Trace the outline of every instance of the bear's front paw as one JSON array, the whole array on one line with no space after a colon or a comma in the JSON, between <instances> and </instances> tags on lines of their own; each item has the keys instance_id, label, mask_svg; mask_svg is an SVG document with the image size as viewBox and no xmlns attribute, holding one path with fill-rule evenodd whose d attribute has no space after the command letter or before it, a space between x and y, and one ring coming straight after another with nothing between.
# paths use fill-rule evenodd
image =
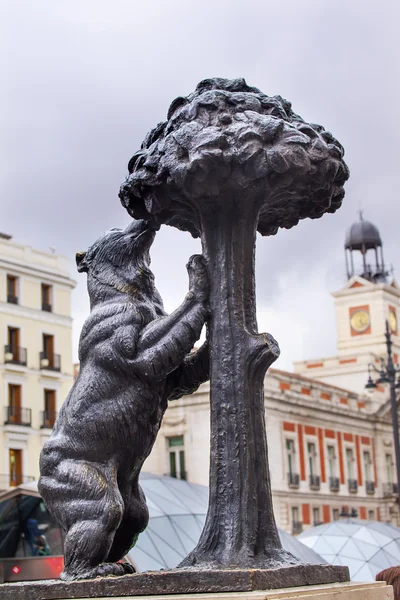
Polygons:
<instances>
[{"instance_id":1,"label":"bear's front paw","mask_svg":"<svg viewBox=\"0 0 400 600\"><path fill-rule=\"evenodd\" d=\"M205 261L203 255L192 255L189 260L187 266L189 277L189 290L194 296L198 300L203 302L208 299L209 293L209 280Z\"/></svg>"}]
</instances>

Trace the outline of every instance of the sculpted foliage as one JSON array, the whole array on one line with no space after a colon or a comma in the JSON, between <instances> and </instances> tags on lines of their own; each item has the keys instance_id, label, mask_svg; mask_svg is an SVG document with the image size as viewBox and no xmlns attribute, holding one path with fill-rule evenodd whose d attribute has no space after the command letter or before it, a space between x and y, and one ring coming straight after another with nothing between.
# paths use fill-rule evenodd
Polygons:
<instances>
[{"instance_id":1,"label":"sculpted foliage","mask_svg":"<svg viewBox=\"0 0 400 600\"><path fill-rule=\"evenodd\" d=\"M343 159L344 149L333 136L321 126L306 122L292 110L290 103L279 96L269 97L256 88L248 86L244 80L209 79L201 82L191 95L173 100L168 113L168 120L160 124L147 135L140 149L129 162L129 175L120 191L121 201L131 215L137 218L153 214L160 221L191 232L193 236L201 235L201 226L198 214L203 203L240 195L244 203L256 199L261 205L257 230L263 235L275 234L279 227L290 228L306 217L319 218L326 212L334 212L340 207L344 194L343 185L349 174Z\"/></svg>"}]
</instances>

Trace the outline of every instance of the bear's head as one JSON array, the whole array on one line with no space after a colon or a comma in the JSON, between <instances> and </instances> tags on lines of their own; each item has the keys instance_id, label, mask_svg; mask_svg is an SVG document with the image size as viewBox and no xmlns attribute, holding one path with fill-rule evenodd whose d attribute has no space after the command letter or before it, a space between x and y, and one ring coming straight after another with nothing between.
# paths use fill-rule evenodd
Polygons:
<instances>
[{"instance_id":1,"label":"bear's head","mask_svg":"<svg viewBox=\"0 0 400 600\"><path fill-rule=\"evenodd\" d=\"M154 276L150 268L150 248L154 240L156 232L159 228L159 224L154 221L134 220L124 229L112 229L99 238L86 252L77 252L76 257L78 272L86 272L88 276L88 289L91 307L99 303L104 303L115 300L117 296L128 296L134 303L151 301L156 304L162 302L154 284Z\"/></svg>"}]
</instances>

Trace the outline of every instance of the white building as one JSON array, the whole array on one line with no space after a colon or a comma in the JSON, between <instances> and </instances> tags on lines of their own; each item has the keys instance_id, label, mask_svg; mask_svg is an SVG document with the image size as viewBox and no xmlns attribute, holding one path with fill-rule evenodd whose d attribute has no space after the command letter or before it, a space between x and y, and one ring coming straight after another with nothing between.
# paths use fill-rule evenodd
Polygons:
<instances>
[{"instance_id":1,"label":"white building","mask_svg":"<svg viewBox=\"0 0 400 600\"><path fill-rule=\"evenodd\" d=\"M0 353L0 402L1 406L0 425L0 490L17 485L30 479L37 479L39 474L38 460L41 447L50 434L58 410L73 383L72 346L71 293L76 283L69 277L69 264L67 259L54 253L35 250L30 247L15 243L8 235L0 234L0 334L4 344Z\"/></svg>"}]
</instances>

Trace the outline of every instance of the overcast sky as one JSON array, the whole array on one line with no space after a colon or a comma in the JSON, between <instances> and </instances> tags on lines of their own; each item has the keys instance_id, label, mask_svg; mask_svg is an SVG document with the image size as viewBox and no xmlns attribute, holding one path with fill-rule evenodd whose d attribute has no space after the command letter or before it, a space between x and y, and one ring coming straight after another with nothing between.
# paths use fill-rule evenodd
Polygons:
<instances>
[{"instance_id":1,"label":"overcast sky","mask_svg":"<svg viewBox=\"0 0 400 600\"><path fill-rule=\"evenodd\" d=\"M358 216L359 209L381 229L386 260L400 270L397 249L399 225L399 155L400 57L398 36L400 4L394 0L287 0L283 2L264 0L78 0L2 0L0 4L0 55L2 91L0 98L1 141L0 196L0 230L12 234L15 239L41 249L52 247L71 258L71 272L78 282L73 299L75 345L88 308L85 275L74 273L74 252L87 248L105 229L124 225L130 220L117 197L119 186L126 176L128 162L149 129L165 117L170 102L177 96L189 94L200 80L209 77L242 77L269 95L280 94L292 102L294 110L306 120L324 125L343 143L351 173L342 209L317 221L304 221L292 230L279 232L275 237L257 239L257 293L260 330L267 330L279 340L282 354L276 367L291 369L292 360L335 354L335 329L333 299L328 294L345 284L343 242L346 229ZM181 302L187 290L185 263L191 254L200 250L199 242L177 230L163 226L152 249L153 269L167 309L171 311Z\"/></svg>"}]
</instances>

